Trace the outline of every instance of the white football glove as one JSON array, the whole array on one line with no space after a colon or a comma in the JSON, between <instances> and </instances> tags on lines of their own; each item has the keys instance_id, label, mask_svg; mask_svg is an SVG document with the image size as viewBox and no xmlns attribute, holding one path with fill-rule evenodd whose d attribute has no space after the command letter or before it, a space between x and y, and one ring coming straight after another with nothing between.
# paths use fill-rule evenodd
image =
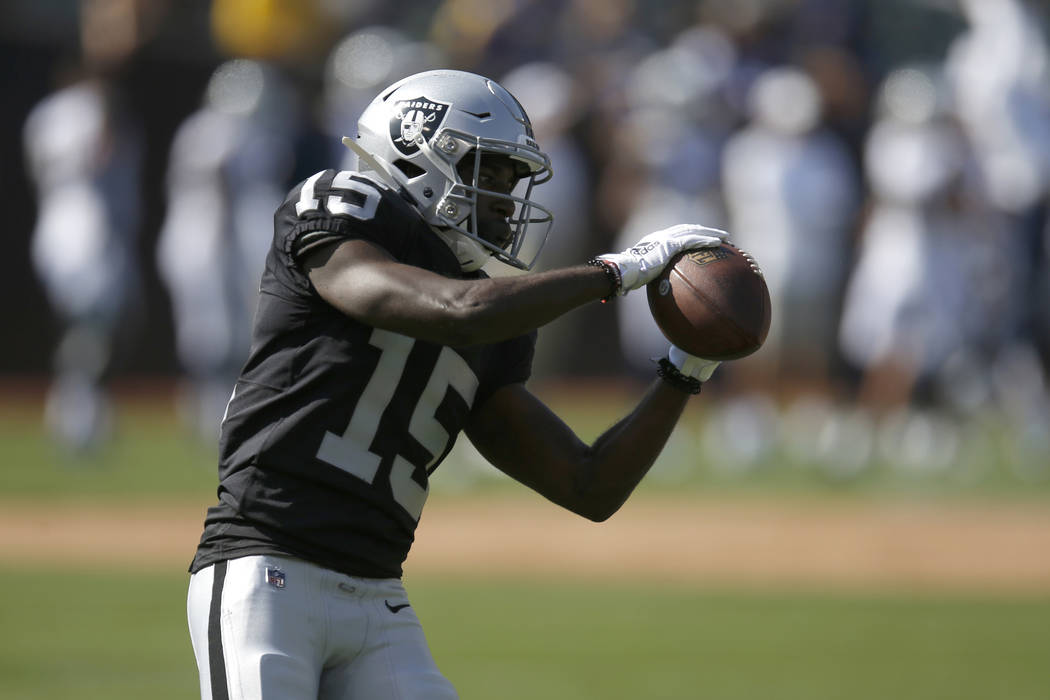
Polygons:
<instances>
[{"instance_id":1,"label":"white football glove","mask_svg":"<svg viewBox=\"0 0 1050 700\"><path fill-rule=\"evenodd\" d=\"M630 248L620 253L605 254L597 256L598 260L614 264L617 268L619 281L618 294L623 295L632 290L642 287L657 277L670 260L678 253L684 250L703 247L717 247L728 239L728 234L724 231L694 224L680 224L648 234Z\"/></svg>"},{"instance_id":2,"label":"white football glove","mask_svg":"<svg viewBox=\"0 0 1050 700\"><path fill-rule=\"evenodd\" d=\"M668 353L668 360L683 374L704 383L709 379L720 364L720 361L703 359L691 355L672 344Z\"/></svg>"}]
</instances>

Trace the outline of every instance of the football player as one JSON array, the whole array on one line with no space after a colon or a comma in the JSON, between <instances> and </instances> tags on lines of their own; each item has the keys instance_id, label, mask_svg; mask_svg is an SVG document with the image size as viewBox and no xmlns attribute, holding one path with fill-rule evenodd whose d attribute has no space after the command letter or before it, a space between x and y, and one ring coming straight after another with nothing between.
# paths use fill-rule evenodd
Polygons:
<instances>
[{"instance_id":1,"label":"football player","mask_svg":"<svg viewBox=\"0 0 1050 700\"><path fill-rule=\"evenodd\" d=\"M276 213L273 243L265 264L250 354L227 408L221 429L218 503L209 509L191 572L187 610L204 698L455 698L455 690L437 669L399 578L428 492L428 480L462 431L491 464L562 507L599 522L620 508L659 454L690 396L718 365L671 348L653 383L632 412L588 446L526 388L537 328L580 305L640 288L656 276L674 254L685 248L720 245L726 233L696 225L679 225L648 235L626 252L598 256L588 264L525 275L489 277L479 269L490 257L526 270L539 250L527 240L545 238L552 216L532 198L533 187L551 178L551 164L534 139L529 119L516 99L497 83L475 74L441 69L411 76L384 90L361 115L356 138L343 140L359 157L359 171L320 171L294 188Z\"/></svg>"}]
</instances>

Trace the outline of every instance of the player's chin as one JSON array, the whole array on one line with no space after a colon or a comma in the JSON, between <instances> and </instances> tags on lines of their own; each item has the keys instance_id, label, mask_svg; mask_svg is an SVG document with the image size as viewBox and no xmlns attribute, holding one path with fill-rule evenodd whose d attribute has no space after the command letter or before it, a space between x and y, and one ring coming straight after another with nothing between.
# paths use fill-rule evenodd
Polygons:
<instances>
[{"instance_id":1,"label":"player's chin","mask_svg":"<svg viewBox=\"0 0 1050 700\"><path fill-rule=\"evenodd\" d=\"M511 242L513 237L510 225L503 219L478 219L479 237L501 249L505 249Z\"/></svg>"}]
</instances>

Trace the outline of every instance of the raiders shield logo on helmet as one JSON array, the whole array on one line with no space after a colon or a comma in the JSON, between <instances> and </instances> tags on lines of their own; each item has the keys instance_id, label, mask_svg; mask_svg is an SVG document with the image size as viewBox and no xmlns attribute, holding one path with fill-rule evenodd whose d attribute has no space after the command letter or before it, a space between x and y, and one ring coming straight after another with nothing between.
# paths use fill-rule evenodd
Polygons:
<instances>
[{"instance_id":1,"label":"raiders shield logo on helmet","mask_svg":"<svg viewBox=\"0 0 1050 700\"><path fill-rule=\"evenodd\" d=\"M395 104L393 114L390 120L390 137L397 150L408 157L419 150L417 139L421 136L428 141L444 120L449 108L450 104L419 97L412 99L399 101Z\"/></svg>"}]
</instances>

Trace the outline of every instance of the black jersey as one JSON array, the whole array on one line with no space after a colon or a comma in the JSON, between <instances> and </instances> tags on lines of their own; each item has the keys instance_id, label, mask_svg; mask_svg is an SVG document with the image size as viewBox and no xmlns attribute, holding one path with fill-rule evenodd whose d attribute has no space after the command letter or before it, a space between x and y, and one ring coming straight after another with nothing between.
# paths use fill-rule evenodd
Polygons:
<instances>
[{"instance_id":1,"label":"black jersey","mask_svg":"<svg viewBox=\"0 0 1050 700\"><path fill-rule=\"evenodd\" d=\"M468 416L500 386L528 379L536 333L491 345L451 348L356 323L320 298L297 262L307 250L334 240L360 238L378 244L399 261L450 276L463 277L454 255L401 195L355 172L326 170L311 177L293 189L275 215L274 239L263 272L250 354L226 411L220 440L218 504L208 510L204 531L190 570L194 572L213 562L251 554L277 553L298 557L347 574L370 577L399 577L426 497L429 475L449 451Z\"/></svg>"}]
</instances>

